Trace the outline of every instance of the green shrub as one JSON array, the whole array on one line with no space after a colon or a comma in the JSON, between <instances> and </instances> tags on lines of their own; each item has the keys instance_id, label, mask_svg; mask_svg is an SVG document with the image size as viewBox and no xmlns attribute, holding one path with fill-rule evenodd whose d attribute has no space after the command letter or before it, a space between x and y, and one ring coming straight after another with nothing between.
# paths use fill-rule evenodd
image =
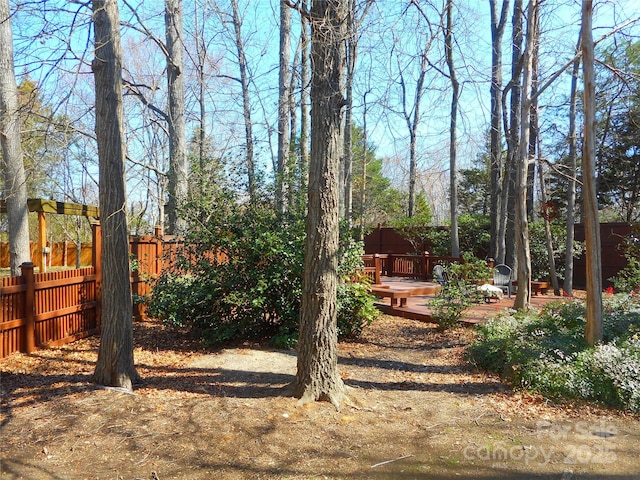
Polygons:
<instances>
[{"instance_id":1,"label":"green shrub","mask_svg":"<svg viewBox=\"0 0 640 480\"><path fill-rule=\"evenodd\" d=\"M148 300L148 313L170 325L188 327L207 344L218 344L232 341L269 339L276 347L292 347L297 339L302 289L304 234L304 220L297 216L276 216L268 204L230 209L222 216L200 212L199 218L211 218L210 223L202 223L190 232L176 269L166 271L156 283ZM341 297L339 304L339 331L346 336L357 336L372 319L373 297L356 283L348 286L340 285ZM341 278L351 278L361 265L362 244L344 241L342 247Z\"/></svg>"},{"instance_id":2,"label":"green shrub","mask_svg":"<svg viewBox=\"0 0 640 480\"><path fill-rule=\"evenodd\" d=\"M531 258L532 279L536 280L547 281L550 277L550 271L546 241L544 220L540 219L529 223L530 248ZM565 273L566 247L566 226L563 219L558 217L552 220L550 224L552 239L554 261L557 275L560 279L564 279ZM574 241L572 255L578 258L584 250L584 242Z\"/></svg>"},{"instance_id":3,"label":"green shrub","mask_svg":"<svg viewBox=\"0 0 640 480\"><path fill-rule=\"evenodd\" d=\"M467 282L474 283L478 281L485 282L493 278L493 271L485 260L475 257L473 254L465 252L463 255L463 262L459 263L452 263L448 268L450 276Z\"/></svg>"},{"instance_id":4,"label":"green shrub","mask_svg":"<svg viewBox=\"0 0 640 480\"><path fill-rule=\"evenodd\" d=\"M443 287L435 298L429 302L430 309L433 320L438 323L441 330L457 326L465 311L475 303L478 294L475 284L472 285L460 280L453 280Z\"/></svg>"},{"instance_id":5,"label":"green shrub","mask_svg":"<svg viewBox=\"0 0 640 480\"><path fill-rule=\"evenodd\" d=\"M627 295L616 295L605 300L603 325L605 343L592 348L588 347L584 339L585 325L585 305L577 301L550 304L540 312L504 314L479 326L477 339L468 349L469 358L481 368L501 374L517 386L538 392L548 397L560 399L565 398L582 399L637 412L640 408L640 304L637 298Z\"/></svg>"}]
</instances>

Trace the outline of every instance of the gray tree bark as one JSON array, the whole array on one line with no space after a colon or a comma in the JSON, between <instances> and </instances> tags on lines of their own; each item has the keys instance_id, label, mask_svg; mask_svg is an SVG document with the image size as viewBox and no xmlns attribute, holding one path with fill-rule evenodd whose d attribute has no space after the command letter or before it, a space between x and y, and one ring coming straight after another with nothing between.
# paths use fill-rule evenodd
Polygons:
<instances>
[{"instance_id":1,"label":"gray tree bark","mask_svg":"<svg viewBox=\"0 0 640 480\"><path fill-rule=\"evenodd\" d=\"M516 186L518 171L518 154L522 115L521 111L522 93L521 81L522 75L521 59L522 55L523 29L523 0L515 0L512 19L512 57L511 62L512 76L507 89L510 93L509 124L505 128L507 143L507 155L503 182L502 199L503 207L499 221L499 236L504 237L505 241L499 245L504 247L504 252L498 252L498 258L504 258L504 262L517 269L517 258L515 247L516 243L515 222L514 214L516 207ZM507 113L505 112L503 121L507 122ZM503 97L503 110L507 106Z\"/></svg>"},{"instance_id":2,"label":"gray tree bark","mask_svg":"<svg viewBox=\"0 0 640 480\"><path fill-rule=\"evenodd\" d=\"M523 68L522 95L520 113L520 135L516 160L516 172L515 227L517 266L517 276L518 286L514 306L517 310L527 308L530 303L531 287L531 263L529 239L527 209L527 197L529 157L529 143L531 131L531 90L533 74L533 61L536 38L536 32L537 0L530 0L527 13L527 25L526 44L524 53Z\"/></svg>"},{"instance_id":3,"label":"gray tree bark","mask_svg":"<svg viewBox=\"0 0 640 480\"><path fill-rule=\"evenodd\" d=\"M337 409L344 395L344 386L337 367L337 264L339 228L338 201L339 162L342 149L340 132L344 105L344 78L347 0L314 0L310 14L312 33L311 139L312 148L310 162L303 287L296 380L294 386L294 393L302 403L321 400L330 401Z\"/></svg>"},{"instance_id":4,"label":"gray tree bark","mask_svg":"<svg viewBox=\"0 0 640 480\"><path fill-rule=\"evenodd\" d=\"M93 377L95 382L102 385L120 387L130 390L139 377L135 369L133 353L133 319L129 261L129 248L126 215L125 168L122 91L122 59L117 0L92 0L95 41L95 57L92 63L95 81L96 113L95 129L98 147L99 169L99 200L102 229L102 330L97 362Z\"/></svg>"},{"instance_id":5,"label":"gray tree bark","mask_svg":"<svg viewBox=\"0 0 640 480\"><path fill-rule=\"evenodd\" d=\"M0 163L3 172L4 190L8 220L10 267L12 276L20 276L22 263L30 261L29 235L26 178L21 142L20 124L18 112L18 91L14 72L13 43L9 4L7 0L0 0L0 141L2 152Z\"/></svg>"},{"instance_id":6,"label":"gray tree bark","mask_svg":"<svg viewBox=\"0 0 640 480\"><path fill-rule=\"evenodd\" d=\"M245 159L247 171L248 186L248 190L251 200L255 199L257 189L254 158L253 129L249 85L249 76L247 70L247 63L242 36L242 23L237 0L231 0L233 24L235 37L236 48L238 56L238 62L243 103L243 112L245 132Z\"/></svg>"},{"instance_id":7,"label":"gray tree bark","mask_svg":"<svg viewBox=\"0 0 640 480\"><path fill-rule=\"evenodd\" d=\"M446 59L449 71L449 77L452 89L450 129L450 147L449 151L450 161L450 200L451 242L451 253L452 257L459 257L460 253L458 229L458 215L457 211L458 201L457 162L457 117L459 98L459 83L457 78L453 54L453 0L447 0L446 9L445 48Z\"/></svg>"},{"instance_id":8,"label":"gray tree bark","mask_svg":"<svg viewBox=\"0 0 640 480\"><path fill-rule=\"evenodd\" d=\"M490 92L491 104L490 155L491 197L490 215L492 219L491 226L491 248L490 255L495 258L497 263L504 263L505 239L503 230L500 236L500 219L504 218L503 189L503 172L504 166L502 150L502 44L510 0L503 0L502 8L498 17L497 0L490 0L491 16L492 48L492 70Z\"/></svg>"},{"instance_id":9,"label":"gray tree bark","mask_svg":"<svg viewBox=\"0 0 640 480\"><path fill-rule=\"evenodd\" d=\"M576 116L578 92L577 88L580 66L580 57L577 56L573 63L571 86L568 139L569 143L568 166L569 172L567 199L566 236L565 276L563 287L566 294L570 296L573 294L573 285L574 267L573 254L575 219L576 195L577 159L577 137ZM579 39L577 49L580 50L580 41Z\"/></svg>"},{"instance_id":10,"label":"gray tree bark","mask_svg":"<svg viewBox=\"0 0 640 480\"><path fill-rule=\"evenodd\" d=\"M182 0L165 0L165 19L167 59L168 111L169 153L170 159L168 177L168 233L174 235L184 233L186 226L186 222L180 213L180 209L187 199L188 193L188 167L186 151L186 139L183 58L184 43L183 38Z\"/></svg>"},{"instance_id":11,"label":"gray tree bark","mask_svg":"<svg viewBox=\"0 0 640 480\"><path fill-rule=\"evenodd\" d=\"M587 344L592 346L602 341L603 336L602 315L602 287L601 264L601 249L599 219L596 191L595 162L595 137L596 133L594 55L594 43L592 33L593 1L589 0L583 0L581 31L583 66L584 104L584 127L582 165L583 183L582 191L584 207L583 211L585 227L586 253L587 304L585 337Z\"/></svg>"},{"instance_id":12,"label":"gray tree bark","mask_svg":"<svg viewBox=\"0 0 640 480\"><path fill-rule=\"evenodd\" d=\"M291 8L283 1L280 1L280 34L279 57L279 86L278 109L278 140L276 186L276 208L283 214L288 207L287 193L289 189L290 176L289 167L290 145L289 119L290 103L290 72L291 68L290 61L291 37Z\"/></svg>"},{"instance_id":13,"label":"gray tree bark","mask_svg":"<svg viewBox=\"0 0 640 480\"><path fill-rule=\"evenodd\" d=\"M307 17L303 15L301 18L301 58L300 63L301 73L300 84L301 82L300 99L300 154L299 161L300 183L299 187L301 192L306 193L308 187L310 123L309 109L310 101L310 53L309 49L310 45L310 40L309 23ZM309 7L308 0L303 0L302 4L305 11L308 11ZM306 209L306 201L303 201L303 205L300 206L300 211L304 212ZM305 195L301 194L300 199L306 199Z\"/></svg>"}]
</instances>

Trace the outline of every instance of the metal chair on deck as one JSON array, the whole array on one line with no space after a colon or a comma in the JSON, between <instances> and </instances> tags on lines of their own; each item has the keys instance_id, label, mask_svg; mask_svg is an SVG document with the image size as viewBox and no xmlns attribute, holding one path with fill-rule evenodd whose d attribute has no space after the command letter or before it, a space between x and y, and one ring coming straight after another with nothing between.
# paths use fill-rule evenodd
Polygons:
<instances>
[{"instance_id":1,"label":"metal chair on deck","mask_svg":"<svg viewBox=\"0 0 640 480\"><path fill-rule=\"evenodd\" d=\"M449 277L448 274L442 265L435 265L433 269L433 275L435 279L440 285L444 287L444 286L448 285L449 281Z\"/></svg>"},{"instance_id":2,"label":"metal chair on deck","mask_svg":"<svg viewBox=\"0 0 640 480\"><path fill-rule=\"evenodd\" d=\"M511 294L513 287L511 276L512 272L512 268L505 264L500 264L494 267L493 285L502 289L511 299Z\"/></svg>"}]
</instances>

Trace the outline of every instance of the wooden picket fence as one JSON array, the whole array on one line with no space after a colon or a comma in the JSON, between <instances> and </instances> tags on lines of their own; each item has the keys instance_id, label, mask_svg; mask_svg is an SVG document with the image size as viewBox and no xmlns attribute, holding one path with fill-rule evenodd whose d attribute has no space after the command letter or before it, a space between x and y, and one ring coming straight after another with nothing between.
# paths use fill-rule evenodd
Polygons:
<instances>
[{"instance_id":1,"label":"wooden picket fence","mask_svg":"<svg viewBox=\"0 0 640 480\"><path fill-rule=\"evenodd\" d=\"M3 320L0 324L0 359L16 351L32 352L38 347L61 345L98 332L100 313L98 278L95 267L36 274L32 263L25 263L22 267L22 277L9 277L0 279L0 288L2 315Z\"/></svg>"},{"instance_id":2,"label":"wooden picket fence","mask_svg":"<svg viewBox=\"0 0 640 480\"><path fill-rule=\"evenodd\" d=\"M94 226L92 253L92 267L35 274L33 263L27 263L22 265L22 276L0 278L0 359L14 352L30 353L39 348L64 344L99 332L101 316L101 261L100 254L101 234L99 226ZM158 229L154 236L138 236L130 238L130 250L133 266L131 282L134 301L133 306L134 319L141 319L145 314L145 305L139 301L150 292L152 282L175 257L180 247L180 242L163 241L161 233Z\"/></svg>"}]
</instances>

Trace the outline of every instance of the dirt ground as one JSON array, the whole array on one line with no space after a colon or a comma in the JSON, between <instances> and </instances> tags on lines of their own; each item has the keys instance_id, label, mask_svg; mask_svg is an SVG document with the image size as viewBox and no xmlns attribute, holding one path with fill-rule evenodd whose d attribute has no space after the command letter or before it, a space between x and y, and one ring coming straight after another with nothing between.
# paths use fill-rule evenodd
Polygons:
<instances>
[{"instance_id":1,"label":"dirt ground","mask_svg":"<svg viewBox=\"0 0 640 480\"><path fill-rule=\"evenodd\" d=\"M392 317L381 317L358 342L340 344L340 372L349 389L349 399L338 412L328 402L296 407L296 400L281 394L295 373L295 352L272 351L249 345L209 352L194 345L185 335L152 322L136 323L136 364L144 382L133 395L114 389L96 388L90 381L99 341L94 337L59 348L40 351L30 355L16 354L0 362L2 410L1 479L315 479L438 479L461 478L640 479L640 417L578 404L557 406L536 396L514 392L495 377L477 372L464 359L464 347L473 339L473 329L463 328L441 333L433 325Z\"/></svg>"}]
</instances>

